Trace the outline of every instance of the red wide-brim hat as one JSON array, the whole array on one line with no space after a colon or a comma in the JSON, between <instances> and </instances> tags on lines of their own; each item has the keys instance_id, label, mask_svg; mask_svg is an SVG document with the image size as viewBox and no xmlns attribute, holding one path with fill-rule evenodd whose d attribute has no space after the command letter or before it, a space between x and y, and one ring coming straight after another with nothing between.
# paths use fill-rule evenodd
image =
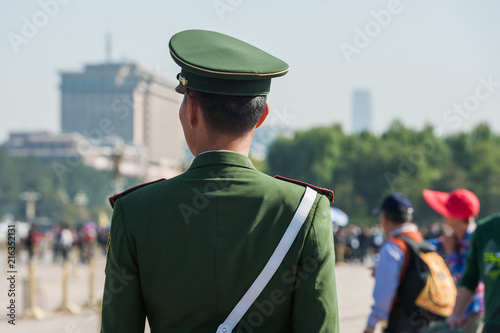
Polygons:
<instances>
[{"instance_id":1,"label":"red wide-brim hat","mask_svg":"<svg viewBox=\"0 0 500 333\"><path fill-rule=\"evenodd\" d=\"M428 205L442 216L467 220L471 217L475 216L479 213L480 207L480 203L476 195L470 191L465 189L458 189L450 193L427 190L423 190L423 196Z\"/></svg>"}]
</instances>

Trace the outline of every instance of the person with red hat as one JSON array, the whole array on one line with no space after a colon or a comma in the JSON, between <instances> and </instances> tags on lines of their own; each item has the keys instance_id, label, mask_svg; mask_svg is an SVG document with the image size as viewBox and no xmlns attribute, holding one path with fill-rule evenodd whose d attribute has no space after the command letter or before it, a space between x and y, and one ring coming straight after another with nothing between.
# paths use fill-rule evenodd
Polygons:
<instances>
[{"instance_id":1,"label":"person with red hat","mask_svg":"<svg viewBox=\"0 0 500 333\"><path fill-rule=\"evenodd\" d=\"M428 205L442 216L445 227L445 235L437 239L428 241L437 247L437 251L444 257L449 267L456 284L458 285L464 273L467 254L470 246L470 238L476 227L475 218L478 214L480 209L480 203L475 194L468 190L464 189L458 189L450 193L427 190L423 190L423 196ZM466 310L459 322L461 329L468 333L476 333L481 325L481 318L484 313L484 286L482 283L478 285L473 301Z\"/></svg>"}]
</instances>

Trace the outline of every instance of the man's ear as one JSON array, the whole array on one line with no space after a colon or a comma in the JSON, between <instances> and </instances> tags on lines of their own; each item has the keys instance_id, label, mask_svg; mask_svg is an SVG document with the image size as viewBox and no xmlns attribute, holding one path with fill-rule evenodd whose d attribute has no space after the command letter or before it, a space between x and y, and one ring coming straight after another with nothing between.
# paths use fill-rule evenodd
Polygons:
<instances>
[{"instance_id":1,"label":"man's ear","mask_svg":"<svg viewBox=\"0 0 500 333\"><path fill-rule=\"evenodd\" d=\"M384 211L380 211L379 214L379 223L382 224L386 222L387 222L387 221Z\"/></svg>"},{"instance_id":2,"label":"man's ear","mask_svg":"<svg viewBox=\"0 0 500 333\"><path fill-rule=\"evenodd\" d=\"M200 113L199 115L200 109L199 110L200 107L198 101L194 96L188 94L187 97L187 104L188 122L190 127L193 128L198 124Z\"/></svg>"},{"instance_id":3,"label":"man's ear","mask_svg":"<svg viewBox=\"0 0 500 333\"><path fill-rule=\"evenodd\" d=\"M261 117L255 127L256 128L260 127L265 120L269 113L269 107L268 103L266 103L264 111Z\"/></svg>"}]
</instances>

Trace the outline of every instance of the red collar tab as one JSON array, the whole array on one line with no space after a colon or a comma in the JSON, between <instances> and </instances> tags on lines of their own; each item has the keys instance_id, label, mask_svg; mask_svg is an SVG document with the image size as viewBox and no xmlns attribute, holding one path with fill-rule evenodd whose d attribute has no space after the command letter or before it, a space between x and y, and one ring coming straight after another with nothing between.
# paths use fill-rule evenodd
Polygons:
<instances>
[{"instance_id":1,"label":"red collar tab","mask_svg":"<svg viewBox=\"0 0 500 333\"><path fill-rule=\"evenodd\" d=\"M330 202L334 203L334 192L331 190L313 185L301 181L288 178L277 175L274 178L293 183L300 185L309 187L324 195L328 198Z\"/></svg>"},{"instance_id":2,"label":"red collar tab","mask_svg":"<svg viewBox=\"0 0 500 333\"><path fill-rule=\"evenodd\" d=\"M112 208L114 208L115 202L120 198L138 189L151 184L159 182L165 180L165 178L163 178L150 182L138 185L134 187L128 189L124 191L109 198L109 202Z\"/></svg>"}]
</instances>

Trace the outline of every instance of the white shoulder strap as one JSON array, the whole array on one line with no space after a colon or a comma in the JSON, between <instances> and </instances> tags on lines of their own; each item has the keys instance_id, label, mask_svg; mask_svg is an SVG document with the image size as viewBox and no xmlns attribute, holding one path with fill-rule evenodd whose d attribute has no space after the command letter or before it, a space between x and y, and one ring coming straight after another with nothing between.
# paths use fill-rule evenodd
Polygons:
<instances>
[{"instance_id":1,"label":"white shoulder strap","mask_svg":"<svg viewBox=\"0 0 500 333\"><path fill-rule=\"evenodd\" d=\"M317 192L307 186L305 193L294 215L290 224L284 234L277 247L264 268L257 278L223 323L217 329L216 333L231 333L234 328L257 298L265 287L278 268L295 239L307 217L316 197Z\"/></svg>"}]
</instances>

